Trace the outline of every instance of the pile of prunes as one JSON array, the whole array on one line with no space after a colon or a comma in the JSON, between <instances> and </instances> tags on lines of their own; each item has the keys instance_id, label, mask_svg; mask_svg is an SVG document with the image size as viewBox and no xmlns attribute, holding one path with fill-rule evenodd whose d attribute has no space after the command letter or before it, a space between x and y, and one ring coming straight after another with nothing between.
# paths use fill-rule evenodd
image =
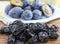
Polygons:
<instances>
[{"instance_id":1,"label":"pile of prunes","mask_svg":"<svg viewBox=\"0 0 60 44\"><path fill-rule=\"evenodd\" d=\"M5 34L9 35L7 39L8 43L9 44L26 44L27 41L28 43L29 44L37 44L38 41L43 42L41 43L45 43L48 42L49 38L55 40L57 40L59 36L57 33L58 29L58 27L54 25L50 26L47 25L49 24L44 23L46 24L37 23L39 22L35 23L24 23L20 21L14 21L13 23L8 26L3 28L0 30L0 34Z\"/></svg>"}]
</instances>

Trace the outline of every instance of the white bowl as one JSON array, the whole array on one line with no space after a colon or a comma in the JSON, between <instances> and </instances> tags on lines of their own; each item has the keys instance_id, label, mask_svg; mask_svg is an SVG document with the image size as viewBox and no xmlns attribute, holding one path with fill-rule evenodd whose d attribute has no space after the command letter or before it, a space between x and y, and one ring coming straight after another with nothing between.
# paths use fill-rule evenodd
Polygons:
<instances>
[{"instance_id":1,"label":"white bowl","mask_svg":"<svg viewBox=\"0 0 60 44\"><path fill-rule=\"evenodd\" d=\"M51 21L55 19L60 18L60 8L59 7L55 5L53 6L55 9L55 11L53 15L47 18L45 18L38 20L28 20L16 19L12 18L5 13L5 8L9 3L10 2L5 3L5 4L0 2L0 8L2 9L3 13L1 17L0 18L4 23L8 25L16 20L19 20L23 22L24 23L37 23L35 22L45 23Z\"/></svg>"}]
</instances>

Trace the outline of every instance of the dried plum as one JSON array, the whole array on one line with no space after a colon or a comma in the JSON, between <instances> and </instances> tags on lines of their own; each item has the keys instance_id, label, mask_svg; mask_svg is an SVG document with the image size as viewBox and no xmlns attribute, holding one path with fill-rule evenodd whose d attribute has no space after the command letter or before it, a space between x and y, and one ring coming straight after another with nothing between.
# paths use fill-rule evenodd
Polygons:
<instances>
[{"instance_id":1,"label":"dried plum","mask_svg":"<svg viewBox=\"0 0 60 44\"><path fill-rule=\"evenodd\" d=\"M36 34L35 36L33 36L29 39L28 43L29 41L29 44L37 44L38 39L37 41L38 38Z\"/></svg>"},{"instance_id":2,"label":"dried plum","mask_svg":"<svg viewBox=\"0 0 60 44\"><path fill-rule=\"evenodd\" d=\"M7 40L8 42L8 44L15 44L15 37L13 35L9 35Z\"/></svg>"},{"instance_id":3,"label":"dried plum","mask_svg":"<svg viewBox=\"0 0 60 44\"><path fill-rule=\"evenodd\" d=\"M36 28L37 30L37 25L34 23L30 23L28 26L29 29L33 29L35 31Z\"/></svg>"},{"instance_id":4,"label":"dried plum","mask_svg":"<svg viewBox=\"0 0 60 44\"><path fill-rule=\"evenodd\" d=\"M5 27L0 30L0 34L11 34L11 32L9 28L10 27Z\"/></svg>"},{"instance_id":5,"label":"dried plum","mask_svg":"<svg viewBox=\"0 0 60 44\"><path fill-rule=\"evenodd\" d=\"M48 34L46 32L42 31L43 32L38 33L39 40L42 42L47 42L49 37L48 38Z\"/></svg>"},{"instance_id":6,"label":"dried plum","mask_svg":"<svg viewBox=\"0 0 60 44\"><path fill-rule=\"evenodd\" d=\"M22 41L16 40L16 43L14 44L26 44Z\"/></svg>"},{"instance_id":7,"label":"dried plum","mask_svg":"<svg viewBox=\"0 0 60 44\"><path fill-rule=\"evenodd\" d=\"M58 31L58 27L54 25L52 25L50 29L51 29L52 32L55 32L53 31L57 32Z\"/></svg>"},{"instance_id":8,"label":"dried plum","mask_svg":"<svg viewBox=\"0 0 60 44\"><path fill-rule=\"evenodd\" d=\"M50 38L55 40L58 39L59 36L58 35L56 32L52 32Z\"/></svg>"}]
</instances>

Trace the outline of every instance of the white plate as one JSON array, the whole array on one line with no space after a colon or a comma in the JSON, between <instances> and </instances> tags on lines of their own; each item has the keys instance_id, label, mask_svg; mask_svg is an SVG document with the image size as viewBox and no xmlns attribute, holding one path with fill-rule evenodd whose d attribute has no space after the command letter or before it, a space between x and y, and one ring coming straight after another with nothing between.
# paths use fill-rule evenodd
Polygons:
<instances>
[{"instance_id":1,"label":"white plate","mask_svg":"<svg viewBox=\"0 0 60 44\"><path fill-rule=\"evenodd\" d=\"M38 20L24 20L11 18L10 16L6 15L5 11L4 11L6 6L10 3L9 2L5 3L0 2L0 8L2 9L3 13L4 14L0 15L0 19L6 24L8 25L9 24L16 20L19 20L23 22L24 23L37 23L35 22L45 23L51 21L55 19L60 18L60 8L58 6L54 5L55 11L53 15L48 18L46 18Z\"/></svg>"}]
</instances>

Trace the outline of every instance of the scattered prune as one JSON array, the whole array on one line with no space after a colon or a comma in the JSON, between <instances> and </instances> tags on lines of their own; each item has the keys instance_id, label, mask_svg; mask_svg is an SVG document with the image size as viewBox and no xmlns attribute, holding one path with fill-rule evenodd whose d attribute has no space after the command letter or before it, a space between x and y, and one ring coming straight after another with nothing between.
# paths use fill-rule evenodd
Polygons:
<instances>
[{"instance_id":1,"label":"scattered prune","mask_svg":"<svg viewBox=\"0 0 60 44\"><path fill-rule=\"evenodd\" d=\"M26 31L26 29L24 32L18 35L20 40L21 41L25 41L23 42L27 41L26 34L25 36Z\"/></svg>"},{"instance_id":2,"label":"scattered prune","mask_svg":"<svg viewBox=\"0 0 60 44\"><path fill-rule=\"evenodd\" d=\"M59 36L58 35L56 32L51 32L51 34L50 38L55 40L58 39Z\"/></svg>"},{"instance_id":3,"label":"scattered prune","mask_svg":"<svg viewBox=\"0 0 60 44\"><path fill-rule=\"evenodd\" d=\"M37 41L38 38L36 34L35 36L32 36L32 38L30 38L28 42L30 43L28 44L37 44L38 39Z\"/></svg>"},{"instance_id":4,"label":"scattered prune","mask_svg":"<svg viewBox=\"0 0 60 44\"><path fill-rule=\"evenodd\" d=\"M26 44L22 41L16 40L16 43L14 44Z\"/></svg>"},{"instance_id":5,"label":"scattered prune","mask_svg":"<svg viewBox=\"0 0 60 44\"><path fill-rule=\"evenodd\" d=\"M9 28L10 27L5 27L0 30L0 34L11 34L11 32Z\"/></svg>"},{"instance_id":6,"label":"scattered prune","mask_svg":"<svg viewBox=\"0 0 60 44\"><path fill-rule=\"evenodd\" d=\"M41 31L43 32L38 33L39 40L42 42L47 42L49 37L48 36L47 32Z\"/></svg>"},{"instance_id":7,"label":"scattered prune","mask_svg":"<svg viewBox=\"0 0 60 44\"><path fill-rule=\"evenodd\" d=\"M43 24L44 29L49 29L49 28L48 24L44 23L46 24Z\"/></svg>"},{"instance_id":8,"label":"scattered prune","mask_svg":"<svg viewBox=\"0 0 60 44\"><path fill-rule=\"evenodd\" d=\"M52 25L50 29L51 29L52 32L55 32L53 31L57 32L58 31L58 27L54 25Z\"/></svg>"},{"instance_id":9,"label":"scattered prune","mask_svg":"<svg viewBox=\"0 0 60 44\"><path fill-rule=\"evenodd\" d=\"M37 29L37 25L33 23L31 23L28 25L28 29L31 29L35 31Z\"/></svg>"},{"instance_id":10,"label":"scattered prune","mask_svg":"<svg viewBox=\"0 0 60 44\"><path fill-rule=\"evenodd\" d=\"M37 29L44 29L42 24L40 23L36 23L37 27Z\"/></svg>"},{"instance_id":11,"label":"scattered prune","mask_svg":"<svg viewBox=\"0 0 60 44\"><path fill-rule=\"evenodd\" d=\"M15 44L15 37L13 35L9 35L7 40L8 42L8 44Z\"/></svg>"}]
</instances>

